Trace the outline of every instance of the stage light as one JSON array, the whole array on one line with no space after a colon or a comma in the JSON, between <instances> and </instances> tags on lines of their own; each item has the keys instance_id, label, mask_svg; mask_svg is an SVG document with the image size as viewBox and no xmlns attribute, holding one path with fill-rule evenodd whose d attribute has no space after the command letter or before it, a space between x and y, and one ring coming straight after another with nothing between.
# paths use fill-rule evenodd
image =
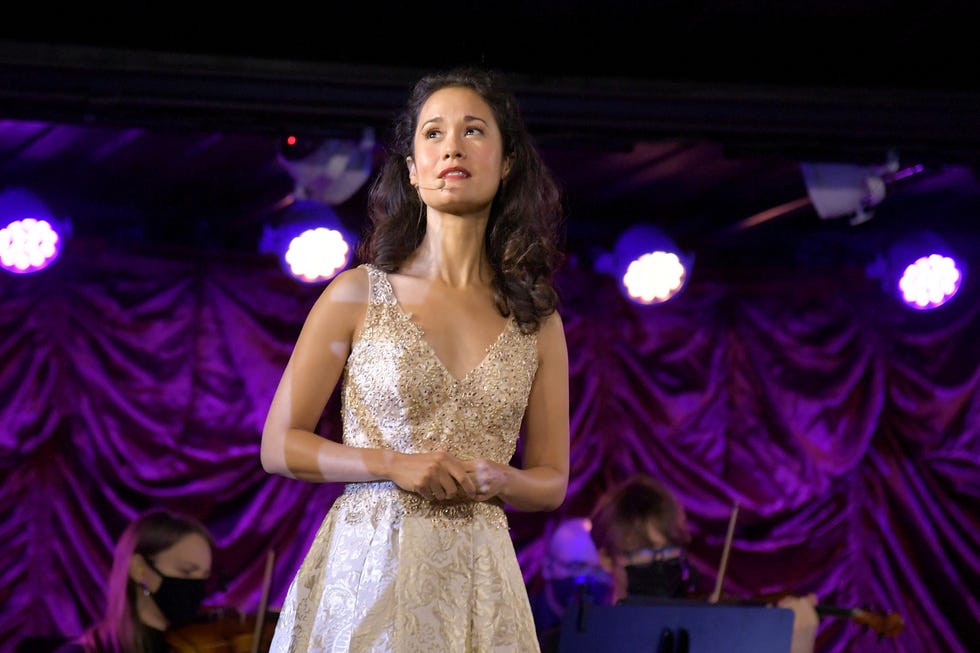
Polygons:
<instances>
[{"instance_id":1,"label":"stage light","mask_svg":"<svg viewBox=\"0 0 980 653\"><path fill-rule=\"evenodd\" d=\"M623 295L631 301L642 305L661 304L676 296L688 282L693 265L693 256L683 253L673 240L657 228L645 223L633 227L622 233L617 240L614 251L610 254L605 254L596 261L596 269L614 276Z\"/></svg>"},{"instance_id":2,"label":"stage light","mask_svg":"<svg viewBox=\"0 0 980 653\"><path fill-rule=\"evenodd\" d=\"M260 253L276 253L287 273L304 282L312 283L330 280L350 263L354 254L355 240L344 227L333 207L341 204L354 195L368 180L372 171L375 148L374 130L368 127L349 137L330 138L291 133L280 138L278 161L294 180L294 191L286 200L285 208L270 216L261 238Z\"/></svg>"},{"instance_id":3,"label":"stage light","mask_svg":"<svg viewBox=\"0 0 980 653\"><path fill-rule=\"evenodd\" d=\"M56 219L46 204L31 192L21 188L13 188L0 192L0 267L13 274L28 274L40 271L48 267L60 256L64 242L69 234L70 226L69 221Z\"/></svg>"},{"instance_id":4,"label":"stage light","mask_svg":"<svg viewBox=\"0 0 980 653\"><path fill-rule=\"evenodd\" d=\"M879 165L862 165L847 163L822 163L803 162L800 166L810 201L821 219L835 219L850 216L849 223L855 226L873 218L874 210L884 199L887 191L887 182L892 181L899 171L897 155L889 152L886 163Z\"/></svg>"},{"instance_id":5,"label":"stage light","mask_svg":"<svg viewBox=\"0 0 980 653\"><path fill-rule=\"evenodd\" d=\"M954 252L940 236L930 231L918 231L902 238L891 244L885 254L878 257L868 268L868 276L880 279L887 292L891 292L909 307L916 310L935 309L949 302L958 292L964 281L966 273L965 263L957 258Z\"/></svg>"},{"instance_id":6,"label":"stage light","mask_svg":"<svg viewBox=\"0 0 980 653\"><path fill-rule=\"evenodd\" d=\"M954 258L937 254L930 254L919 258L905 268L898 282L899 289L905 302L914 308L921 309L935 308L944 304L956 294L962 282L962 275Z\"/></svg>"},{"instance_id":7,"label":"stage light","mask_svg":"<svg viewBox=\"0 0 980 653\"><path fill-rule=\"evenodd\" d=\"M295 200L275 216L276 225L268 224L264 228L259 247L260 253L271 253L278 257L281 265L288 274L305 283L316 283L328 281L349 265L353 257L355 241L331 206L311 200Z\"/></svg>"},{"instance_id":8,"label":"stage light","mask_svg":"<svg viewBox=\"0 0 980 653\"><path fill-rule=\"evenodd\" d=\"M357 137L345 138L328 138L295 134L286 135L280 139L278 161L293 179L295 186L293 194L294 198L313 200L335 206L340 205L356 193L368 180L373 169L373 160L375 148L374 130L368 127L363 129Z\"/></svg>"}]
</instances>

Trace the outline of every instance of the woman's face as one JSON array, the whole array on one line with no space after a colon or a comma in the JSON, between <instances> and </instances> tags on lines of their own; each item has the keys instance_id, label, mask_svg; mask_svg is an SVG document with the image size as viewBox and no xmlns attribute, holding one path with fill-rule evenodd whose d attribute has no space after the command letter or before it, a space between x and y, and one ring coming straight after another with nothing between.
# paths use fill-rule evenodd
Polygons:
<instances>
[{"instance_id":1,"label":"woman's face","mask_svg":"<svg viewBox=\"0 0 980 653\"><path fill-rule=\"evenodd\" d=\"M417 130L414 137L414 156L407 159L410 181L418 187L426 205L445 211L462 214L488 207L510 165L503 158L501 134L490 107L477 92L465 87L447 87L433 93L421 108Z\"/></svg>"},{"instance_id":2,"label":"woman's face","mask_svg":"<svg viewBox=\"0 0 980 653\"><path fill-rule=\"evenodd\" d=\"M644 531L630 533L619 545L616 551L600 550L600 559L602 567L613 578L613 602L626 597L628 588L627 566L648 563L653 559L653 551L670 545L667 536L658 529L655 520L647 520Z\"/></svg>"},{"instance_id":3,"label":"woman's face","mask_svg":"<svg viewBox=\"0 0 980 653\"><path fill-rule=\"evenodd\" d=\"M210 578L212 562L212 552L208 541L198 533L189 533L181 538L170 547L161 551L153 557L151 563L159 571L159 575L146 567L141 570L144 578L135 580L145 582L151 592L155 592L160 586L163 581L161 575L176 578L205 579Z\"/></svg>"}]
</instances>

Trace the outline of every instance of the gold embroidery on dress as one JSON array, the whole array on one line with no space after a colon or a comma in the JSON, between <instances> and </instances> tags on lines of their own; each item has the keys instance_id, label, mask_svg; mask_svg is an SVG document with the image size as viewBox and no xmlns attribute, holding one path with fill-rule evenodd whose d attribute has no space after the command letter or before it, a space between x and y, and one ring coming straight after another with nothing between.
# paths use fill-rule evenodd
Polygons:
<instances>
[{"instance_id":1,"label":"gold embroidery on dress","mask_svg":"<svg viewBox=\"0 0 980 653\"><path fill-rule=\"evenodd\" d=\"M355 524L365 521L376 523L390 522L396 525L407 515L432 520L434 525L443 528L458 528L470 526L474 519L480 519L489 527L509 529L505 511L500 503L476 502L465 500L427 500L416 494L402 490L389 481L371 483L349 484L337 501L342 510L346 524Z\"/></svg>"},{"instance_id":2,"label":"gold embroidery on dress","mask_svg":"<svg viewBox=\"0 0 980 653\"><path fill-rule=\"evenodd\" d=\"M539 650L526 590L501 502L429 501L388 481L347 484L326 515L283 601L270 652L447 653L532 653ZM537 366L537 336L522 333L511 318L479 366L460 379L452 378L423 337L422 331L398 303L385 272L365 264L370 280L370 299L362 329L352 348L342 378L343 443L355 447L388 449L405 453L445 450L464 459L483 458L507 465L512 459Z\"/></svg>"}]
</instances>

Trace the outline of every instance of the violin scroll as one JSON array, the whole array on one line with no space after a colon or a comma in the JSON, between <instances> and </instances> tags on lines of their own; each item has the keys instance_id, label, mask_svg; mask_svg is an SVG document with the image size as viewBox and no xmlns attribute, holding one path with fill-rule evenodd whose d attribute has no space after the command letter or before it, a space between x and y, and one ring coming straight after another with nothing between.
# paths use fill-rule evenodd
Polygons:
<instances>
[{"instance_id":1,"label":"violin scroll","mask_svg":"<svg viewBox=\"0 0 980 653\"><path fill-rule=\"evenodd\" d=\"M904 620L902 616L896 613L881 614L859 609L852 610L851 618L854 622L872 629L881 637L892 637L896 636L902 632L904 628Z\"/></svg>"},{"instance_id":2,"label":"violin scroll","mask_svg":"<svg viewBox=\"0 0 980 653\"><path fill-rule=\"evenodd\" d=\"M847 618L859 625L871 628L881 637L895 637L904 630L904 618L898 613L882 613L864 609L837 606L819 603L815 607L818 617L824 617ZM760 596L754 599L737 599L733 603L745 605L774 605L788 594L785 593L774 593Z\"/></svg>"}]
</instances>

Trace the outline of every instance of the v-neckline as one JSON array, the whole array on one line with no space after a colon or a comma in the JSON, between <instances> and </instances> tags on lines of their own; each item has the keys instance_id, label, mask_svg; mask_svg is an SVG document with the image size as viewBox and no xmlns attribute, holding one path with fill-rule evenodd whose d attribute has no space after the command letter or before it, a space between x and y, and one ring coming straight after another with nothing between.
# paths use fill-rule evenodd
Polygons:
<instances>
[{"instance_id":1,"label":"v-neckline","mask_svg":"<svg viewBox=\"0 0 980 653\"><path fill-rule=\"evenodd\" d=\"M413 318L413 313L405 309L396 295L387 273L382 271L385 282L394 306L399 314L416 332L419 339L443 372L457 385L465 382L485 365L491 354L504 337L510 328L513 321L512 317L507 320L499 334L485 349L484 355L478 363L461 377L458 377L452 373L426 337L424 329Z\"/></svg>"}]
</instances>

